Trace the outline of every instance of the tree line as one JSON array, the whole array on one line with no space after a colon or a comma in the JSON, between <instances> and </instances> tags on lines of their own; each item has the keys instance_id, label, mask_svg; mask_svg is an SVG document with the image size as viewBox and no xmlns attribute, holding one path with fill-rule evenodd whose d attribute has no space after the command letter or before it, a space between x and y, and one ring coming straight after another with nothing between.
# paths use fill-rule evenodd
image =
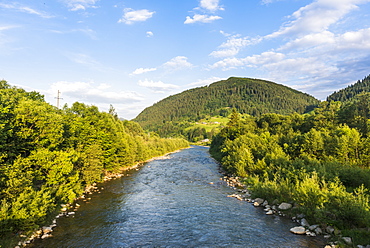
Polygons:
<instances>
[{"instance_id":1,"label":"tree line","mask_svg":"<svg viewBox=\"0 0 370 248\"><path fill-rule=\"evenodd\" d=\"M157 156L188 146L188 142L183 139L164 139L153 133L145 133L138 123L119 119L112 106L108 113L100 112L97 107L76 102L70 108L66 105L63 109L59 109L45 102L43 96L36 92L27 92L20 88L10 86L6 81L0 81L0 234L1 238L10 237L33 230L44 223L50 214L59 210L61 204L70 203L84 192L85 187L97 182L101 182L105 174L119 172L122 168L131 166Z\"/></svg>"},{"instance_id":2,"label":"tree line","mask_svg":"<svg viewBox=\"0 0 370 248\"><path fill-rule=\"evenodd\" d=\"M229 122L213 140L211 145L210 152L223 166L229 173L243 177L251 189L253 197L261 197L269 201L290 202L298 206L298 211L305 214L310 223L320 223L324 225L331 225L341 230L343 234L353 237L358 244L370 243L370 234L368 229L370 222L370 93L363 93L358 95L350 101L344 103L337 101L324 101L312 112L305 114L298 114L282 115L271 113L256 118L249 115L242 115L235 111L231 115Z\"/></svg>"},{"instance_id":3,"label":"tree line","mask_svg":"<svg viewBox=\"0 0 370 248\"><path fill-rule=\"evenodd\" d=\"M339 101L344 102L350 100L357 95L362 93L369 92L370 92L370 75L369 75L362 80L358 80L355 84L349 86L334 93L327 97L327 101Z\"/></svg>"}]
</instances>

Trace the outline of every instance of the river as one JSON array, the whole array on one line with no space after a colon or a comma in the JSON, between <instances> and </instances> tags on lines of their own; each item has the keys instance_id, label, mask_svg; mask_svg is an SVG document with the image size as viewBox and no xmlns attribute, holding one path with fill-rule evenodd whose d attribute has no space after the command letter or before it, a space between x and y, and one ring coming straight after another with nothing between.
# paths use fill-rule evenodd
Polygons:
<instances>
[{"instance_id":1,"label":"river","mask_svg":"<svg viewBox=\"0 0 370 248\"><path fill-rule=\"evenodd\" d=\"M208 153L208 148L197 146L168 155L164 158L148 162L139 170L132 170L124 177L103 183L98 187L103 188L100 193L90 194L91 200L86 202L79 200L80 207L72 216L59 218L51 238L35 241L32 247L177 247L324 247L322 238L293 235L288 230L295 225L292 221L276 216L267 216L261 208L255 208L249 203L232 198L226 196L236 192L219 179L222 175L218 172L218 166Z\"/></svg>"}]
</instances>

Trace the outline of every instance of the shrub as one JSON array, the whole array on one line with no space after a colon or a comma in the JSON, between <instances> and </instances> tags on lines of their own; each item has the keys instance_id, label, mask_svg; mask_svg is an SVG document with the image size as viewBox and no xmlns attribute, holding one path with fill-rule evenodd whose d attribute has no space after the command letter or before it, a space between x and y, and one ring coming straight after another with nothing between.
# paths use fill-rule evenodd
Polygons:
<instances>
[{"instance_id":1,"label":"shrub","mask_svg":"<svg viewBox=\"0 0 370 248\"><path fill-rule=\"evenodd\" d=\"M293 193L293 200L301 206L308 216L313 216L315 211L322 208L326 200L325 190L324 192L323 188L327 187L325 182L319 178L316 172L315 172L310 175L306 175L302 181L297 181Z\"/></svg>"}]
</instances>

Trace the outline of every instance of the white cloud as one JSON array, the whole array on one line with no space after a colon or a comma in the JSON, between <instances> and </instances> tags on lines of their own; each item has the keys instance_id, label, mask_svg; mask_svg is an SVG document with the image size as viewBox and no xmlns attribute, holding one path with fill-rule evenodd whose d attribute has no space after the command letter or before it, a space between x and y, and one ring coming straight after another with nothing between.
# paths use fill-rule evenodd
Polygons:
<instances>
[{"instance_id":1,"label":"white cloud","mask_svg":"<svg viewBox=\"0 0 370 248\"><path fill-rule=\"evenodd\" d=\"M147 37L151 37L155 34L151 31L147 31L146 34Z\"/></svg>"},{"instance_id":2,"label":"white cloud","mask_svg":"<svg viewBox=\"0 0 370 248\"><path fill-rule=\"evenodd\" d=\"M0 8L11 9L21 12L27 13L29 14L33 14L43 18L51 18L55 16L50 15L45 12L39 11L27 6L23 6L17 3L12 3L8 4L0 3Z\"/></svg>"},{"instance_id":3,"label":"white cloud","mask_svg":"<svg viewBox=\"0 0 370 248\"><path fill-rule=\"evenodd\" d=\"M144 100L142 96L134 92L124 91L108 91L111 85L105 84L101 84L97 85L92 82L72 82L60 81L52 84L48 92L52 95L55 95L58 90L63 94L61 96L65 102L72 103L78 101L88 103L100 104L103 103L109 104L116 103L129 103L136 102Z\"/></svg>"},{"instance_id":4,"label":"white cloud","mask_svg":"<svg viewBox=\"0 0 370 248\"><path fill-rule=\"evenodd\" d=\"M187 16L185 21L184 24L190 24L198 22L206 23L210 23L216 20L222 19L222 17L218 16L211 16L207 15L195 14L193 17Z\"/></svg>"},{"instance_id":5,"label":"white cloud","mask_svg":"<svg viewBox=\"0 0 370 248\"><path fill-rule=\"evenodd\" d=\"M184 20L184 24L191 24L199 22L204 23L210 23L216 20L222 19L223 18L217 15L208 15L209 12L213 13L219 10L224 10L224 8L219 5L219 0L200 0L199 6L195 8L194 7L195 12L200 12L194 14L193 17L189 16L187 16L185 22Z\"/></svg>"},{"instance_id":6,"label":"white cloud","mask_svg":"<svg viewBox=\"0 0 370 248\"><path fill-rule=\"evenodd\" d=\"M97 85L97 89L101 90L105 90L106 89L111 88L111 85L104 83L100 84L98 87Z\"/></svg>"},{"instance_id":7,"label":"white cloud","mask_svg":"<svg viewBox=\"0 0 370 248\"><path fill-rule=\"evenodd\" d=\"M370 28L365 29L361 29L356 31L348 31L342 34L335 34L329 31L324 31L320 33L314 33L306 35L302 37L286 43L277 50L283 51L286 50L291 51L298 50L302 50L306 53L314 54L318 57L322 53L331 53L333 54L338 53L342 50L364 50L370 49Z\"/></svg>"},{"instance_id":8,"label":"white cloud","mask_svg":"<svg viewBox=\"0 0 370 248\"><path fill-rule=\"evenodd\" d=\"M158 69L156 68L139 68L137 69L130 74L133 75L137 75L153 71L155 71Z\"/></svg>"},{"instance_id":9,"label":"white cloud","mask_svg":"<svg viewBox=\"0 0 370 248\"><path fill-rule=\"evenodd\" d=\"M327 44L331 44L335 43L335 34L329 31L322 31L324 32L308 34L302 37L298 38L283 45L279 50L294 49L300 49L310 47L316 47L320 45Z\"/></svg>"},{"instance_id":10,"label":"white cloud","mask_svg":"<svg viewBox=\"0 0 370 248\"><path fill-rule=\"evenodd\" d=\"M215 82L223 80L226 80L226 78L214 77L209 77L211 78L204 79L200 79L195 82L188 84L187 86L191 87L204 86L209 85Z\"/></svg>"},{"instance_id":11,"label":"white cloud","mask_svg":"<svg viewBox=\"0 0 370 248\"><path fill-rule=\"evenodd\" d=\"M287 56L281 53L278 53L270 51L266 52L264 52L259 55L257 55L249 56L244 59L243 60L246 65L258 65L270 63L275 63L283 60L283 59Z\"/></svg>"},{"instance_id":12,"label":"white cloud","mask_svg":"<svg viewBox=\"0 0 370 248\"><path fill-rule=\"evenodd\" d=\"M222 30L220 30L220 32L223 36L228 37L232 35L228 33L227 33Z\"/></svg>"},{"instance_id":13,"label":"white cloud","mask_svg":"<svg viewBox=\"0 0 370 248\"><path fill-rule=\"evenodd\" d=\"M225 9L220 6L219 5L219 0L201 0L200 3L200 7L209 11L214 12L218 10L223 10Z\"/></svg>"},{"instance_id":14,"label":"white cloud","mask_svg":"<svg viewBox=\"0 0 370 248\"><path fill-rule=\"evenodd\" d=\"M227 34L222 31L220 31L223 35L227 37L227 41L223 43L219 46L217 51L213 51L210 55L210 56L217 57L229 57L237 55L240 51L243 48L250 45L258 43L260 39L259 38L253 39L248 38L250 37L240 37L240 35L233 35Z\"/></svg>"},{"instance_id":15,"label":"white cloud","mask_svg":"<svg viewBox=\"0 0 370 248\"><path fill-rule=\"evenodd\" d=\"M134 10L130 8L125 8L124 11L123 17L117 22L119 23L132 24L135 22L140 22L145 21L150 18L152 17L155 12L153 10L152 12L146 9L138 10Z\"/></svg>"},{"instance_id":16,"label":"white cloud","mask_svg":"<svg viewBox=\"0 0 370 248\"><path fill-rule=\"evenodd\" d=\"M290 58L278 61L271 63L267 63L262 66L268 71L270 76L279 81L288 81L293 78L297 81L309 78L312 80L315 79L322 79L331 75L334 73L338 72L338 68L335 66L330 66L327 61L323 61L319 58L315 57L304 57L299 58Z\"/></svg>"},{"instance_id":17,"label":"white cloud","mask_svg":"<svg viewBox=\"0 0 370 248\"><path fill-rule=\"evenodd\" d=\"M167 72L175 71L185 69L191 68L194 66L189 62L187 60L188 58L184 56L177 56L166 62L157 68L138 68L129 75L138 75L143 74L149 72L155 71L158 69L162 69L167 70Z\"/></svg>"},{"instance_id":18,"label":"white cloud","mask_svg":"<svg viewBox=\"0 0 370 248\"><path fill-rule=\"evenodd\" d=\"M0 31L9 30L14 28L18 28L20 26L9 25L7 26L0 26Z\"/></svg>"},{"instance_id":19,"label":"white cloud","mask_svg":"<svg viewBox=\"0 0 370 248\"><path fill-rule=\"evenodd\" d=\"M340 49L358 49L363 50L370 49L370 28L366 28L368 29L363 29L356 31L349 31L340 36L337 41L339 50Z\"/></svg>"},{"instance_id":20,"label":"white cloud","mask_svg":"<svg viewBox=\"0 0 370 248\"><path fill-rule=\"evenodd\" d=\"M95 4L100 0L62 0L67 6L71 11L85 10L88 8L97 8L97 6Z\"/></svg>"},{"instance_id":21,"label":"white cloud","mask_svg":"<svg viewBox=\"0 0 370 248\"><path fill-rule=\"evenodd\" d=\"M143 87L148 88L154 92L157 93L164 93L164 92L179 88L179 86L171 84L166 84L161 81L157 81L157 82L150 80L146 79L142 81L141 79L137 84Z\"/></svg>"},{"instance_id":22,"label":"white cloud","mask_svg":"<svg viewBox=\"0 0 370 248\"><path fill-rule=\"evenodd\" d=\"M299 36L311 33L319 33L324 31L328 29L331 25L336 23L351 11L358 8L357 4L368 2L370 0L343 0L339 1L335 0L317 0L312 3L301 8L295 12L289 17L294 19L286 23L277 31L269 35L265 36L265 38L275 38L283 35L286 36L296 35Z\"/></svg>"},{"instance_id":23,"label":"white cloud","mask_svg":"<svg viewBox=\"0 0 370 248\"><path fill-rule=\"evenodd\" d=\"M164 67L167 69L175 70L189 68L193 67L193 65L189 62L187 60L188 58L184 56L178 56L174 58L173 58L169 61L163 64L163 68Z\"/></svg>"},{"instance_id":24,"label":"white cloud","mask_svg":"<svg viewBox=\"0 0 370 248\"><path fill-rule=\"evenodd\" d=\"M244 64L243 59L237 58L227 58L217 62L210 66L211 69L221 68L223 70L228 70L233 69L244 66Z\"/></svg>"},{"instance_id":25,"label":"white cloud","mask_svg":"<svg viewBox=\"0 0 370 248\"><path fill-rule=\"evenodd\" d=\"M241 58L227 58L223 60L217 62L210 66L211 69L220 68L223 70L226 70L235 69L239 67L254 67L258 66L283 60L285 58L285 54L279 53L268 51L270 52L264 52L259 55L247 56L249 57Z\"/></svg>"}]
</instances>

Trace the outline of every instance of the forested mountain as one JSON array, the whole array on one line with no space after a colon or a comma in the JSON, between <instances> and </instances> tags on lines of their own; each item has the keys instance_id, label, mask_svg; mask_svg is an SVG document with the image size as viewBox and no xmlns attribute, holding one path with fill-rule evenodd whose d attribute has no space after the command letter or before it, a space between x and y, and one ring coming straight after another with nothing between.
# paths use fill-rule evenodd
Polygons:
<instances>
[{"instance_id":1,"label":"forested mountain","mask_svg":"<svg viewBox=\"0 0 370 248\"><path fill-rule=\"evenodd\" d=\"M230 114L233 107L240 113L246 113L255 116L259 116L265 113L289 114L294 112L303 113L312 109L320 102L311 96L285 86L268 81L256 79L231 77L231 78L214 83L207 86L191 89L164 99L141 112L134 120L140 123L143 128L156 131L163 126L166 122L179 123L183 121L188 122L194 122L206 116L213 116L217 115L226 116Z\"/></svg>"},{"instance_id":2,"label":"forested mountain","mask_svg":"<svg viewBox=\"0 0 370 248\"><path fill-rule=\"evenodd\" d=\"M354 84L347 87L336 92L327 97L327 101L340 101L344 102L350 100L357 95L364 92L370 92L370 75L369 75L362 80L359 80Z\"/></svg>"},{"instance_id":3,"label":"forested mountain","mask_svg":"<svg viewBox=\"0 0 370 248\"><path fill-rule=\"evenodd\" d=\"M45 102L43 96L36 92L27 92L21 88L12 87L5 81L0 81L0 238L0 247L15 247L4 241L12 237L16 239L44 224L50 214L60 211L60 204L69 203L82 194L85 188L93 183L102 181L105 174L118 172L122 167L128 167L151 158L184 147L188 147L188 143L182 139L162 139L155 135L144 132L138 123L120 120L112 107L108 113L98 111L97 107L76 102L70 107L66 106L61 110Z\"/></svg>"}]
</instances>

